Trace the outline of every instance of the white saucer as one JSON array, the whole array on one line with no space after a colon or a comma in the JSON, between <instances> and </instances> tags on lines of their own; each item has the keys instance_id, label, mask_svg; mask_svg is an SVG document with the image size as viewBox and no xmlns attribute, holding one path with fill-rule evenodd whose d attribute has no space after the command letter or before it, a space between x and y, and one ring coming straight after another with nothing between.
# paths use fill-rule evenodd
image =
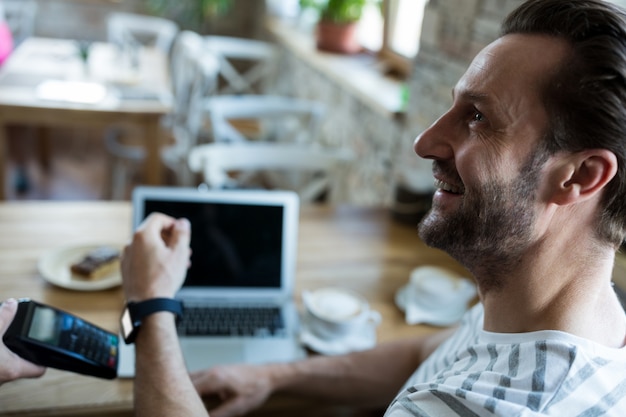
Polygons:
<instances>
[{"instance_id":1,"label":"white saucer","mask_svg":"<svg viewBox=\"0 0 626 417\"><path fill-rule=\"evenodd\" d=\"M116 271L102 278L92 281L78 278L73 275L70 270L70 265L80 260L90 251L98 247L105 246L109 246L121 249L120 245L113 245L93 244L61 248L48 252L41 257L38 263L38 269L42 277L47 281L53 284L64 288L81 291L96 291L110 288L121 285L121 275L120 271Z\"/></svg>"},{"instance_id":2,"label":"white saucer","mask_svg":"<svg viewBox=\"0 0 626 417\"><path fill-rule=\"evenodd\" d=\"M448 270L432 266L423 266L415 269L412 273L409 283L399 289L395 295L395 302L399 309L404 312L408 324L424 323L436 326L449 326L458 322L466 311L468 307L468 303L476 294L475 285L468 280Z\"/></svg>"},{"instance_id":3,"label":"white saucer","mask_svg":"<svg viewBox=\"0 0 626 417\"><path fill-rule=\"evenodd\" d=\"M377 337L376 332L376 323L368 323L363 326L362 331L349 334L341 338L332 339L327 339L321 338L314 334L308 327L307 319L302 316L300 324L300 342L305 346L316 352L327 355L337 355L357 351L365 350L375 346Z\"/></svg>"}]
</instances>

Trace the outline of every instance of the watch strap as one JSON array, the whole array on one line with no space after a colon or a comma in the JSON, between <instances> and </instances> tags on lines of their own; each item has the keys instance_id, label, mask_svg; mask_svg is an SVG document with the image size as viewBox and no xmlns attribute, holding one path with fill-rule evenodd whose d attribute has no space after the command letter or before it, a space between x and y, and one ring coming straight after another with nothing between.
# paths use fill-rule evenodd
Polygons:
<instances>
[{"instance_id":1,"label":"watch strap","mask_svg":"<svg viewBox=\"0 0 626 417\"><path fill-rule=\"evenodd\" d=\"M145 317L152 314L163 311L168 311L174 313L177 317L177 319L181 318L183 313L183 305L181 301L170 298L154 298L138 302L129 302L127 305L133 323L138 326Z\"/></svg>"}]
</instances>

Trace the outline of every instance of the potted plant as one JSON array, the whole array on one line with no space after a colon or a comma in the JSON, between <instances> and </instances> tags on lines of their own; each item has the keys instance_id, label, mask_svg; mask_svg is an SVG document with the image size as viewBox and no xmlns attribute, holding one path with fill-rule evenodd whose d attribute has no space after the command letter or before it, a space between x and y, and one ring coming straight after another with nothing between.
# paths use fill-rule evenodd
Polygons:
<instances>
[{"instance_id":1,"label":"potted plant","mask_svg":"<svg viewBox=\"0 0 626 417\"><path fill-rule=\"evenodd\" d=\"M178 0L174 1L168 0L143 0L143 3L149 12L158 16L162 16L174 20L185 29L196 31L202 33L206 33L207 21L213 18L222 16L229 12L232 7L233 0Z\"/></svg>"},{"instance_id":2,"label":"potted plant","mask_svg":"<svg viewBox=\"0 0 626 417\"><path fill-rule=\"evenodd\" d=\"M368 3L378 3L378 0L300 0L300 4L301 8L311 8L319 11L319 20L317 24L316 39L318 49L332 52L348 54L359 52L361 48L356 35L357 24L362 15L363 10Z\"/></svg>"}]
</instances>

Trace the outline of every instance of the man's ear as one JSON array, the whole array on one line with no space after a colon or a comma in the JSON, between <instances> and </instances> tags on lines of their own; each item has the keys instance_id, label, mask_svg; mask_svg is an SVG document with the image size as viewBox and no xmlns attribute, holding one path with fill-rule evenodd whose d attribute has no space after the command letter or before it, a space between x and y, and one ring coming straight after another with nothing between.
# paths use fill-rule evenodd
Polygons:
<instances>
[{"instance_id":1,"label":"man's ear","mask_svg":"<svg viewBox=\"0 0 626 417\"><path fill-rule=\"evenodd\" d=\"M613 152L605 149L592 149L569 154L562 155L560 161L552 172L551 202L560 205L566 205L585 200L599 194L604 188L616 175L618 166L617 158Z\"/></svg>"}]
</instances>

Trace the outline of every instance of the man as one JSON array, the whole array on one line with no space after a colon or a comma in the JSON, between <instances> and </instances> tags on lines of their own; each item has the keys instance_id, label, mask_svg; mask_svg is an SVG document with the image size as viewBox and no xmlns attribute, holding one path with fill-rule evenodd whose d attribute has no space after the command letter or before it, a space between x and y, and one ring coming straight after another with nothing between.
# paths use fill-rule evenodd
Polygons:
<instances>
[{"instance_id":1,"label":"man","mask_svg":"<svg viewBox=\"0 0 626 417\"><path fill-rule=\"evenodd\" d=\"M333 357L316 357L291 364L222 366L192 375L193 386L183 370L172 313L150 315L137 337L137 411L149 415L205 415L205 411L192 386L202 395L219 395L223 401L210 415L219 417L241 415L261 405L273 393L286 392L362 406L388 406L387 416L562 415L626 416L626 317L610 284L614 255L626 233L626 14L601 0L529 0L512 13L503 24L502 36L479 53L453 90L453 104L449 111L416 139L414 147L419 156L433 160L433 172L437 186L432 209L419 227L420 236L430 245L446 250L473 272L482 301L466 315L457 331L447 330L436 335L384 344L368 351ZM126 294L132 300L173 296L183 278L189 232L184 222L157 215L147 220L126 252L123 263Z\"/></svg>"}]
</instances>

